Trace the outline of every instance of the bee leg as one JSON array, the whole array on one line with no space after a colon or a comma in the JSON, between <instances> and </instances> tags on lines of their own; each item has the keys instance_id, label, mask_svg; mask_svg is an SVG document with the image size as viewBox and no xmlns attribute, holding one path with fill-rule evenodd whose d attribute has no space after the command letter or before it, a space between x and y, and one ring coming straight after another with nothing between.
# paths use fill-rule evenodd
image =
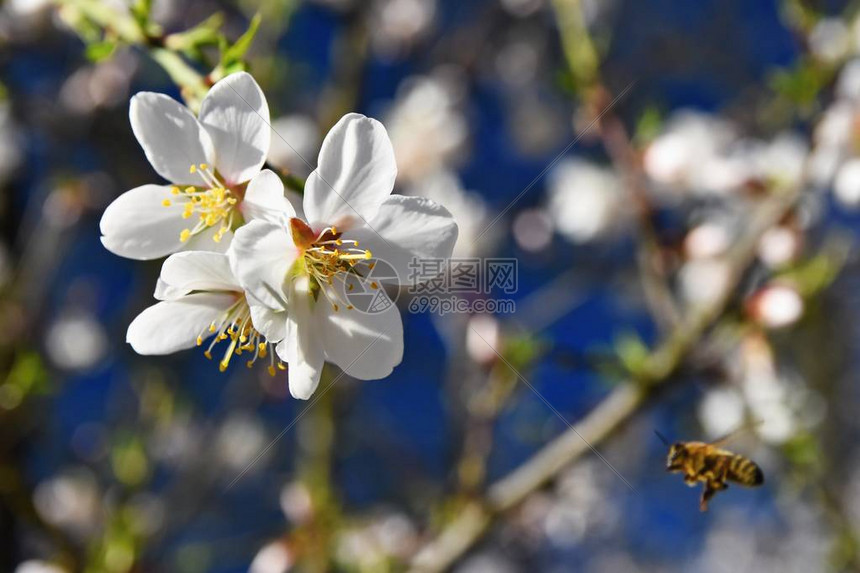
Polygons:
<instances>
[{"instance_id":1,"label":"bee leg","mask_svg":"<svg viewBox=\"0 0 860 573\"><path fill-rule=\"evenodd\" d=\"M707 481L705 484L700 502L700 510L704 512L708 510L708 501L718 492L727 489L728 485L720 481L715 480L711 481Z\"/></svg>"}]
</instances>

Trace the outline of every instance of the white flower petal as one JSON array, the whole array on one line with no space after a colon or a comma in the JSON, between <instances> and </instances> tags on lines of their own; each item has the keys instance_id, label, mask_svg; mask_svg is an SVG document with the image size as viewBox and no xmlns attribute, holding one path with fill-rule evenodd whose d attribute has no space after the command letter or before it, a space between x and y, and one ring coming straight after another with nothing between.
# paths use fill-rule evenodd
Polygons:
<instances>
[{"instance_id":1,"label":"white flower petal","mask_svg":"<svg viewBox=\"0 0 860 573\"><path fill-rule=\"evenodd\" d=\"M169 186L145 185L123 193L107 207L100 222L103 246L115 254L132 259L145 260L159 258L183 249L184 245L180 240L180 233L189 225L181 216L182 210L175 206L165 207L162 201L173 199Z\"/></svg>"},{"instance_id":2,"label":"white flower petal","mask_svg":"<svg viewBox=\"0 0 860 573\"><path fill-rule=\"evenodd\" d=\"M207 336L209 325L220 318L223 314L236 300L236 295L226 294L199 293L189 295L177 300L158 303L146 309L132 321L127 334L127 342L141 355L162 355L193 347L199 335Z\"/></svg>"},{"instance_id":3,"label":"white flower petal","mask_svg":"<svg viewBox=\"0 0 860 573\"><path fill-rule=\"evenodd\" d=\"M190 166L210 162L214 156L213 145L208 133L189 110L183 105L166 95L149 92L137 93L131 100L129 113L132 130L151 164L158 174L169 181L179 184L202 185L203 181L199 174L190 174Z\"/></svg>"},{"instance_id":4,"label":"white flower petal","mask_svg":"<svg viewBox=\"0 0 860 573\"><path fill-rule=\"evenodd\" d=\"M311 397L318 386L325 358L325 354L320 336L319 325L315 323L314 308L315 304L309 290L309 282L307 276L299 276L290 284L290 311L287 316L285 337L276 348L279 357L288 363L289 388L292 396L298 399L307 399Z\"/></svg>"},{"instance_id":5,"label":"white flower petal","mask_svg":"<svg viewBox=\"0 0 860 573\"><path fill-rule=\"evenodd\" d=\"M244 199L241 204L241 210L246 220L260 219L286 225L289 219L296 216L292 203L285 196L283 183L277 174L267 169L257 174L250 182L247 188Z\"/></svg>"},{"instance_id":6,"label":"white flower petal","mask_svg":"<svg viewBox=\"0 0 860 573\"><path fill-rule=\"evenodd\" d=\"M379 121L353 113L345 116L333 127L324 140L319 156L317 169L307 178L303 203L308 222L314 227L332 225L345 228L368 221L374 217L380 206L392 191L397 172L393 149L385 129Z\"/></svg>"},{"instance_id":7,"label":"white flower petal","mask_svg":"<svg viewBox=\"0 0 860 573\"><path fill-rule=\"evenodd\" d=\"M296 192L290 189L285 189L285 195L293 209L296 217L304 221L307 221L303 207L303 196Z\"/></svg>"},{"instance_id":8,"label":"white flower petal","mask_svg":"<svg viewBox=\"0 0 860 573\"><path fill-rule=\"evenodd\" d=\"M264 94L254 79L246 72L239 72L230 75L217 82L211 89L202 103L199 116L200 123L206 128L214 144L215 154L215 165L228 184L236 184L250 180L261 169L268 153L270 142L269 110Z\"/></svg>"},{"instance_id":9,"label":"white flower petal","mask_svg":"<svg viewBox=\"0 0 860 573\"><path fill-rule=\"evenodd\" d=\"M216 224L203 230L189 239L184 245L183 251L204 251L224 254L228 251L233 239L233 231L228 230L222 236L220 241L215 242L214 237L219 233L220 225ZM186 228L191 227L191 225L186 225Z\"/></svg>"},{"instance_id":10,"label":"white flower petal","mask_svg":"<svg viewBox=\"0 0 860 573\"><path fill-rule=\"evenodd\" d=\"M191 291L179 288L175 288L167 284L159 277L157 281L153 296L158 300L162 301L175 300L189 293Z\"/></svg>"},{"instance_id":11,"label":"white flower petal","mask_svg":"<svg viewBox=\"0 0 860 573\"><path fill-rule=\"evenodd\" d=\"M231 267L235 276L247 293L261 303L274 310L285 310L286 298L285 279L290 268L299 255L285 226L259 220L254 220L236 230L229 254Z\"/></svg>"},{"instance_id":12,"label":"white flower petal","mask_svg":"<svg viewBox=\"0 0 860 573\"><path fill-rule=\"evenodd\" d=\"M160 279L173 288L187 291L242 291L232 272L227 254L199 251L190 251L172 255L163 263Z\"/></svg>"},{"instance_id":13,"label":"white flower petal","mask_svg":"<svg viewBox=\"0 0 860 573\"><path fill-rule=\"evenodd\" d=\"M385 311L374 313L365 313L355 309L348 310L341 307L337 312L320 297L318 305L317 319L321 321L322 336L325 348L326 359L340 367L347 374L357 379L366 380L386 378L402 360L403 352L403 328L399 311L393 303Z\"/></svg>"},{"instance_id":14,"label":"white flower petal","mask_svg":"<svg viewBox=\"0 0 860 573\"><path fill-rule=\"evenodd\" d=\"M408 197L395 195L388 198L368 226L355 229L345 234L348 238L357 239L360 247L371 250L373 257L389 263L397 271L401 285L410 281L410 264L416 259L437 259L450 258L458 235L458 227L452 216L445 208L430 200L422 197Z\"/></svg>"},{"instance_id":15,"label":"white flower petal","mask_svg":"<svg viewBox=\"0 0 860 573\"><path fill-rule=\"evenodd\" d=\"M286 335L286 325L287 315L286 311L277 312L263 305L257 304L250 302L249 306L253 325L256 330L266 338L266 340L273 343L281 341Z\"/></svg>"}]
</instances>

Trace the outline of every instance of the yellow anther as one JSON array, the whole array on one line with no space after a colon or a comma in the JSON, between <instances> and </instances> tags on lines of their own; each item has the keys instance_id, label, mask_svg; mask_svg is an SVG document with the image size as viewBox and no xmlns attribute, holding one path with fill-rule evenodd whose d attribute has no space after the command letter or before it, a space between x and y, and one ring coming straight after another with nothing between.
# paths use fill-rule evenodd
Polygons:
<instances>
[{"instance_id":1,"label":"yellow anther","mask_svg":"<svg viewBox=\"0 0 860 573\"><path fill-rule=\"evenodd\" d=\"M201 163L199 166L200 170L202 170L204 171L208 169L208 165L205 163Z\"/></svg>"},{"instance_id":2,"label":"yellow anther","mask_svg":"<svg viewBox=\"0 0 860 573\"><path fill-rule=\"evenodd\" d=\"M201 346L203 342L203 340L202 336L199 336L199 334L196 340L196 344L197 346Z\"/></svg>"},{"instance_id":3,"label":"yellow anther","mask_svg":"<svg viewBox=\"0 0 860 573\"><path fill-rule=\"evenodd\" d=\"M336 312L340 311L339 310L339 306L337 304L333 304L333 310Z\"/></svg>"},{"instance_id":4,"label":"yellow anther","mask_svg":"<svg viewBox=\"0 0 860 573\"><path fill-rule=\"evenodd\" d=\"M166 207L172 206L170 205L172 204L171 201L169 199L165 199L162 201L162 205Z\"/></svg>"},{"instance_id":5,"label":"yellow anther","mask_svg":"<svg viewBox=\"0 0 860 573\"><path fill-rule=\"evenodd\" d=\"M353 305L349 305L345 308L347 308L347 310L353 310L354 308L354 306Z\"/></svg>"},{"instance_id":6,"label":"yellow anther","mask_svg":"<svg viewBox=\"0 0 860 573\"><path fill-rule=\"evenodd\" d=\"M274 366L270 365L267 370L270 375L271 376L275 376L276 373L275 368Z\"/></svg>"},{"instance_id":7,"label":"yellow anther","mask_svg":"<svg viewBox=\"0 0 860 573\"><path fill-rule=\"evenodd\" d=\"M252 368L253 364L253 360L250 360L246 362L246 365L248 369Z\"/></svg>"},{"instance_id":8,"label":"yellow anther","mask_svg":"<svg viewBox=\"0 0 860 573\"><path fill-rule=\"evenodd\" d=\"M372 282L371 284L371 288L374 289L378 289L378 284L376 282Z\"/></svg>"},{"instance_id":9,"label":"yellow anther","mask_svg":"<svg viewBox=\"0 0 860 573\"><path fill-rule=\"evenodd\" d=\"M286 370L286 366L281 362L278 362L277 365L278 369L283 371Z\"/></svg>"},{"instance_id":10,"label":"yellow anther","mask_svg":"<svg viewBox=\"0 0 860 573\"><path fill-rule=\"evenodd\" d=\"M332 226L331 229L332 234L337 235L337 230L335 226Z\"/></svg>"},{"instance_id":11,"label":"yellow anther","mask_svg":"<svg viewBox=\"0 0 860 573\"><path fill-rule=\"evenodd\" d=\"M212 355L210 351L208 350L207 349L204 353L204 355L206 358L211 360L212 359Z\"/></svg>"},{"instance_id":12,"label":"yellow anther","mask_svg":"<svg viewBox=\"0 0 860 573\"><path fill-rule=\"evenodd\" d=\"M353 291L354 289L354 284L350 283L348 286L348 291Z\"/></svg>"},{"instance_id":13,"label":"yellow anther","mask_svg":"<svg viewBox=\"0 0 860 573\"><path fill-rule=\"evenodd\" d=\"M192 164L189 169L189 173L192 174L196 173L197 169L197 166Z\"/></svg>"},{"instance_id":14,"label":"yellow anther","mask_svg":"<svg viewBox=\"0 0 860 573\"><path fill-rule=\"evenodd\" d=\"M365 259L370 259L372 258L372 254L370 250L366 250L365 253Z\"/></svg>"},{"instance_id":15,"label":"yellow anther","mask_svg":"<svg viewBox=\"0 0 860 573\"><path fill-rule=\"evenodd\" d=\"M190 237L191 233L190 229L184 229L180 234L180 241L182 242L186 242Z\"/></svg>"},{"instance_id":16,"label":"yellow anther","mask_svg":"<svg viewBox=\"0 0 860 573\"><path fill-rule=\"evenodd\" d=\"M224 360L222 360L219 364L219 368L220 372L225 372L228 366L228 362Z\"/></svg>"},{"instance_id":17,"label":"yellow anther","mask_svg":"<svg viewBox=\"0 0 860 573\"><path fill-rule=\"evenodd\" d=\"M179 187L175 186L172 186L171 188L171 192L173 195L177 195L181 192Z\"/></svg>"}]
</instances>

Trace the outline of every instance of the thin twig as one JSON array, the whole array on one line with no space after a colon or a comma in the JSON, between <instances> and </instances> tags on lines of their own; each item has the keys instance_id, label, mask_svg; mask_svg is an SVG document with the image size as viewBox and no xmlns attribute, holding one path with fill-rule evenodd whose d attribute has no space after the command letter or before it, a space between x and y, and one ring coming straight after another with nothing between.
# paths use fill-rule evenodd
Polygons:
<instances>
[{"instance_id":1,"label":"thin twig","mask_svg":"<svg viewBox=\"0 0 860 573\"><path fill-rule=\"evenodd\" d=\"M749 224L747 233L739 239L727 256L727 262L730 268L730 279L719 296L691 311L688 319L678 324L647 358L640 372L611 393L587 415L577 427L564 432L511 473L490 486L484 499L469 505L432 540L417 553L411 565L414 572L442 571L450 566L483 536L496 516L520 504L529 495L545 485L563 469L590 451L589 444L596 445L605 440L636 412L657 387L671 378L700 340L725 311L745 271L755 260L757 243L765 231L778 222L794 207L803 187L799 185L790 192L774 196L764 202Z\"/></svg>"}]
</instances>

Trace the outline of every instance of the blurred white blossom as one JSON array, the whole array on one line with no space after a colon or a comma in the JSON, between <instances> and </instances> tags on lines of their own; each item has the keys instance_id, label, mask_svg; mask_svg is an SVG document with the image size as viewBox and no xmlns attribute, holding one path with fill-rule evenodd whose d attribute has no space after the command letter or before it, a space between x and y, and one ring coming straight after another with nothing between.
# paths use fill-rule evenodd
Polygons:
<instances>
[{"instance_id":1,"label":"blurred white blossom","mask_svg":"<svg viewBox=\"0 0 860 573\"><path fill-rule=\"evenodd\" d=\"M733 388L719 388L710 391L705 395L699 406L698 415L700 421L706 434L713 439L723 436L739 428L743 425L745 405L742 395Z\"/></svg>"},{"instance_id":2,"label":"blurred white blossom","mask_svg":"<svg viewBox=\"0 0 860 573\"><path fill-rule=\"evenodd\" d=\"M468 133L467 122L460 108L464 87L460 74L455 68L443 68L428 76L416 76L406 79L398 90L396 98L383 120L394 148L399 180L403 182L414 182L447 166L455 165L462 157Z\"/></svg>"},{"instance_id":3,"label":"blurred white blossom","mask_svg":"<svg viewBox=\"0 0 860 573\"><path fill-rule=\"evenodd\" d=\"M317 123L309 116L297 114L276 118L271 124L272 132L268 160L273 166L290 172L305 179L313 169L322 139Z\"/></svg>"},{"instance_id":4,"label":"blurred white blossom","mask_svg":"<svg viewBox=\"0 0 860 573\"><path fill-rule=\"evenodd\" d=\"M0 100L0 183L5 182L14 172L20 164L22 160L22 155L21 151L22 143L22 138L16 123L13 117L10 102L4 100Z\"/></svg>"},{"instance_id":5,"label":"blurred white blossom","mask_svg":"<svg viewBox=\"0 0 860 573\"><path fill-rule=\"evenodd\" d=\"M57 565L45 561L35 560L29 560L21 563L17 566L14 573L66 573L65 569Z\"/></svg>"},{"instance_id":6,"label":"blurred white blossom","mask_svg":"<svg viewBox=\"0 0 860 573\"><path fill-rule=\"evenodd\" d=\"M731 244L733 237L733 232L725 223L713 221L708 221L693 227L686 236L683 243L684 253L689 259L703 259L716 257L725 253Z\"/></svg>"},{"instance_id":7,"label":"blurred white blossom","mask_svg":"<svg viewBox=\"0 0 860 573\"><path fill-rule=\"evenodd\" d=\"M783 443L793 435L797 428L791 411L788 406L788 383L778 370L772 350L766 339L759 335L750 335L743 340L738 350L738 356L729 363L740 379L744 395L753 419L760 422L755 427L756 433L765 441L777 444Z\"/></svg>"},{"instance_id":8,"label":"blurred white blossom","mask_svg":"<svg viewBox=\"0 0 860 573\"><path fill-rule=\"evenodd\" d=\"M277 541L268 544L261 548L254 558L249 568L249 573L285 573L291 569L295 559L291 552L283 542Z\"/></svg>"},{"instance_id":9,"label":"blurred white blossom","mask_svg":"<svg viewBox=\"0 0 860 573\"><path fill-rule=\"evenodd\" d=\"M259 465L263 465L265 461L258 460L266 445L267 437L264 427L258 418L247 414L234 414L229 417L220 428L215 443L216 456L222 464L234 471L241 472Z\"/></svg>"},{"instance_id":10,"label":"blurred white blossom","mask_svg":"<svg viewBox=\"0 0 860 573\"><path fill-rule=\"evenodd\" d=\"M499 222L497 227L490 224L492 217L485 200L478 193L465 190L460 179L452 171L441 170L433 173L429 173L420 180L404 189L404 194L417 197L425 197L445 207L451 214L458 225L459 232L453 253L453 257L472 257L489 252L498 238L503 225Z\"/></svg>"},{"instance_id":11,"label":"blurred white blossom","mask_svg":"<svg viewBox=\"0 0 860 573\"><path fill-rule=\"evenodd\" d=\"M552 241L554 228L552 219L544 208L532 208L521 211L515 218L512 227L512 234L518 246L528 252L538 252L547 248Z\"/></svg>"},{"instance_id":12,"label":"blurred white blossom","mask_svg":"<svg viewBox=\"0 0 860 573\"><path fill-rule=\"evenodd\" d=\"M87 468L74 468L62 472L38 484L33 495L34 504L40 516L50 524L63 529L76 536L84 536L93 531L100 521L101 513L101 502L99 489L94 476Z\"/></svg>"},{"instance_id":13,"label":"blurred white blossom","mask_svg":"<svg viewBox=\"0 0 860 573\"><path fill-rule=\"evenodd\" d=\"M302 482L298 481L294 481L286 484L281 491L279 500L281 509L286 517L294 524L302 524L308 522L313 516L313 501L308 487Z\"/></svg>"},{"instance_id":14,"label":"blurred white blossom","mask_svg":"<svg viewBox=\"0 0 860 573\"><path fill-rule=\"evenodd\" d=\"M800 254L802 247L800 233L794 228L787 226L776 226L767 230L760 239L758 247L758 256L763 263L773 269L779 268L796 259Z\"/></svg>"},{"instance_id":15,"label":"blurred white blossom","mask_svg":"<svg viewBox=\"0 0 860 573\"><path fill-rule=\"evenodd\" d=\"M612 170L580 158L568 158L558 163L550 174L548 193L548 212L558 232L574 243L584 243L597 239L622 226L626 215L625 207L619 178Z\"/></svg>"},{"instance_id":16,"label":"blurred white blossom","mask_svg":"<svg viewBox=\"0 0 860 573\"><path fill-rule=\"evenodd\" d=\"M835 62L847 56L852 46L852 39L848 28L841 18L823 18L815 24L808 37L810 51L817 57L826 62Z\"/></svg>"},{"instance_id":17,"label":"blurred white blossom","mask_svg":"<svg viewBox=\"0 0 860 573\"><path fill-rule=\"evenodd\" d=\"M646 173L658 184L672 191L688 191L694 193L722 193L736 186L746 175L739 161L728 157L729 145L737 139L736 128L726 120L717 116L690 110L682 110L677 112L667 121L663 132L646 147L643 160Z\"/></svg>"},{"instance_id":18,"label":"blurred white blossom","mask_svg":"<svg viewBox=\"0 0 860 573\"><path fill-rule=\"evenodd\" d=\"M60 91L59 100L64 107L74 113L82 115L91 113L100 108L115 107L127 101L131 80L138 68L138 61L136 55L130 51L124 49L107 60L78 68L64 83Z\"/></svg>"},{"instance_id":19,"label":"blurred white blossom","mask_svg":"<svg viewBox=\"0 0 860 573\"><path fill-rule=\"evenodd\" d=\"M773 284L763 288L753 295L748 303L750 312L753 318L767 328L781 328L792 325L802 316L804 307L803 300L797 290L784 284Z\"/></svg>"},{"instance_id":20,"label":"blurred white blossom","mask_svg":"<svg viewBox=\"0 0 860 573\"><path fill-rule=\"evenodd\" d=\"M501 326L498 320L492 315L479 314L469 318L466 330L466 349L470 358L478 364L488 364L496 361L498 357L495 350L500 348L501 336Z\"/></svg>"},{"instance_id":21,"label":"blurred white blossom","mask_svg":"<svg viewBox=\"0 0 860 573\"><path fill-rule=\"evenodd\" d=\"M860 158L852 158L844 163L837 171L833 185L833 190L835 198L844 206L853 208L860 205Z\"/></svg>"},{"instance_id":22,"label":"blurred white blossom","mask_svg":"<svg viewBox=\"0 0 860 573\"><path fill-rule=\"evenodd\" d=\"M102 361L107 353L109 344L107 334L102 323L89 312L82 309L73 309L64 312L49 326L46 339L46 347L48 355L55 366L61 369L71 371L87 371L92 369Z\"/></svg>"},{"instance_id":23,"label":"blurred white blossom","mask_svg":"<svg viewBox=\"0 0 860 573\"><path fill-rule=\"evenodd\" d=\"M370 15L374 32L371 36L372 45L379 54L389 58L401 57L416 43L426 36L431 29L435 19L437 9L436 0L375 0Z\"/></svg>"}]
</instances>

